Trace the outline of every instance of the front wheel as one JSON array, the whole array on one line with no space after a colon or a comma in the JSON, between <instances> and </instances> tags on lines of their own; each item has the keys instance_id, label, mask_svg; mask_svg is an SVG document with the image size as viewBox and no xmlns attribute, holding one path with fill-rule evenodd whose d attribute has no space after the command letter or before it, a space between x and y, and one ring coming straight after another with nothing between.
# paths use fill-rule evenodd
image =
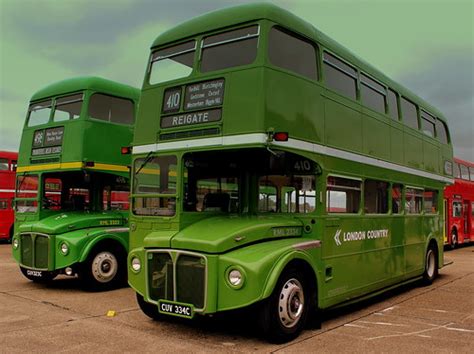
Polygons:
<instances>
[{"instance_id":1,"label":"front wheel","mask_svg":"<svg viewBox=\"0 0 474 354\"><path fill-rule=\"evenodd\" d=\"M438 259L437 250L434 244L431 244L428 248L426 253L425 260L425 269L423 275L423 282L425 285L429 285L433 283L434 279L437 277L438 273Z\"/></svg>"},{"instance_id":2,"label":"front wheel","mask_svg":"<svg viewBox=\"0 0 474 354\"><path fill-rule=\"evenodd\" d=\"M106 249L102 248L92 252L82 266L81 272L81 277L85 287L91 290L107 290L123 286L126 282L126 258L125 253L118 249Z\"/></svg>"},{"instance_id":3,"label":"front wheel","mask_svg":"<svg viewBox=\"0 0 474 354\"><path fill-rule=\"evenodd\" d=\"M57 272L32 270L30 269L24 268L20 266L20 269L23 275L28 279L34 282L39 283L47 283L51 281L57 276Z\"/></svg>"},{"instance_id":4,"label":"front wheel","mask_svg":"<svg viewBox=\"0 0 474 354\"><path fill-rule=\"evenodd\" d=\"M259 320L260 326L265 336L270 341L276 343L282 343L287 342L297 337L301 332L305 325L310 303L310 295L306 280L301 272L297 272L296 269L290 269L282 273L272 294L262 305L260 309Z\"/></svg>"}]
</instances>

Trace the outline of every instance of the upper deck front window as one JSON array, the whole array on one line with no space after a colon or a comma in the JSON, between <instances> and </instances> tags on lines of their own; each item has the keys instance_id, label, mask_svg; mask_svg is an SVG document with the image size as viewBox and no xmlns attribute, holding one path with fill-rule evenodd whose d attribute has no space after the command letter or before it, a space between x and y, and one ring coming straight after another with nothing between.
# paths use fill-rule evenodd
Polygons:
<instances>
[{"instance_id":1,"label":"upper deck front window","mask_svg":"<svg viewBox=\"0 0 474 354\"><path fill-rule=\"evenodd\" d=\"M28 126L30 127L48 123L50 117L52 106L52 100L50 99L41 102L30 104L28 112L29 116L28 121Z\"/></svg>"},{"instance_id":2,"label":"upper deck front window","mask_svg":"<svg viewBox=\"0 0 474 354\"><path fill-rule=\"evenodd\" d=\"M196 44L195 39L187 42L177 45L156 51L151 56L149 83L152 84L156 84L189 76L192 73L195 54Z\"/></svg>"},{"instance_id":3,"label":"upper deck front window","mask_svg":"<svg viewBox=\"0 0 474 354\"><path fill-rule=\"evenodd\" d=\"M253 25L251 26L214 35L203 38L202 46L202 53L201 72L207 72L245 65L251 64L256 58L258 45L259 25Z\"/></svg>"}]
</instances>

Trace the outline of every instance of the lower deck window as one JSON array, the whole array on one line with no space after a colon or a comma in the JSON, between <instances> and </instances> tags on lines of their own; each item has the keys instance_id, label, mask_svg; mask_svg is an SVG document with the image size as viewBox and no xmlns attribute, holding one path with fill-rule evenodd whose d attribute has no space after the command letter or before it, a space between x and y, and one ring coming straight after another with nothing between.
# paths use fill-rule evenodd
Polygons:
<instances>
[{"instance_id":1,"label":"lower deck window","mask_svg":"<svg viewBox=\"0 0 474 354\"><path fill-rule=\"evenodd\" d=\"M327 181L326 202L326 209L328 213L358 213L360 208L361 192L361 181L352 179L330 176Z\"/></svg>"},{"instance_id":2,"label":"lower deck window","mask_svg":"<svg viewBox=\"0 0 474 354\"><path fill-rule=\"evenodd\" d=\"M405 194L405 212L408 214L421 214L422 210L423 192L423 190L419 189L411 188L407 188Z\"/></svg>"},{"instance_id":3,"label":"lower deck window","mask_svg":"<svg viewBox=\"0 0 474 354\"><path fill-rule=\"evenodd\" d=\"M423 202L424 208L424 212L430 214L434 214L438 212L437 204L438 202L438 192L435 190L425 190L424 193L424 204Z\"/></svg>"}]
</instances>

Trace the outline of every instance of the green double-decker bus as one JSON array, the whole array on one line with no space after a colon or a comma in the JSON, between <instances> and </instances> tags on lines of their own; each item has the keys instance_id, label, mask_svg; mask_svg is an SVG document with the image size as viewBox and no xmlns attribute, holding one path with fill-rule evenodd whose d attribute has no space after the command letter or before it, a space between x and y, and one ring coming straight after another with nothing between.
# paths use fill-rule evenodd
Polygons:
<instances>
[{"instance_id":1,"label":"green double-decker bus","mask_svg":"<svg viewBox=\"0 0 474 354\"><path fill-rule=\"evenodd\" d=\"M59 274L79 275L88 288L105 289L126 284L126 257L128 249L129 172L130 154L122 154L121 149L130 145L133 135L133 125L139 97L139 90L132 87L96 77L79 77L58 82L44 88L33 95L30 102L21 140L18 161L15 203L15 234L13 238L13 255L25 276L32 281L49 281Z\"/></svg>"},{"instance_id":2,"label":"green double-decker bus","mask_svg":"<svg viewBox=\"0 0 474 354\"><path fill-rule=\"evenodd\" d=\"M317 319L321 310L354 301L407 282L423 279L427 283L432 283L443 263L443 187L452 181L452 148L446 121L439 111L291 13L269 4L252 4L213 12L186 22L160 35L153 43L142 90L133 143L128 283L135 289L140 307L148 316L157 319L169 314L188 318L243 308L253 310L266 336L277 343L297 337L309 318Z\"/></svg>"}]
</instances>

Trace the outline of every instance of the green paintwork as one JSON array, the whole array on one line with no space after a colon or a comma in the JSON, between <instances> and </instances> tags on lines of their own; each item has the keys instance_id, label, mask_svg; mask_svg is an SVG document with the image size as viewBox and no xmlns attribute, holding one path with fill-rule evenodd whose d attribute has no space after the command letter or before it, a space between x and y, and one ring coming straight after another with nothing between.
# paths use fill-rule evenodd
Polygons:
<instances>
[{"instance_id":1,"label":"green paintwork","mask_svg":"<svg viewBox=\"0 0 474 354\"><path fill-rule=\"evenodd\" d=\"M31 103L40 102L45 99L56 98L73 93L84 93L80 116L73 120L54 122L50 116L50 122L28 128L28 116L23 130L18 161L19 175L26 174L38 175L40 181L45 173L57 172L59 177L62 171L79 171L93 175L98 173L116 178L128 180L129 176L130 155L122 155L120 149L131 144L134 126L114 124L90 118L88 112L89 100L92 94L97 93L133 100L136 111L140 93L138 89L98 77L79 77L58 82L41 89L32 96ZM49 241L47 254L42 253L37 256L48 260L48 271L60 270L84 262L94 246L104 241L113 241L122 246L124 250L128 250L128 211L107 210L102 212L84 211L67 211L47 210L42 208L43 187L40 182L36 198L31 199L38 201L38 211L34 213L16 213L14 237L19 238L21 233L36 233L48 235ZM64 127L61 153L32 157L33 135L36 130L56 127ZM17 262L21 263L21 251L22 247L20 242L20 247L12 253ZM63 255L60 250L62 242L69 244L69 251L67 255Z\"/></svg>"},{"instance_id":2,"label":"green paintwork","mask_svg":"<svg viewBox=\"0 0 474 354\"><path fill-rule=\"evenodd\" d=\"M203 35L255 23L260 25L259 51L253 64L200 74L197 53L192 74L187 77L156 85L149 85L147 72L144 82L134 137L133 146L174 146L157 155L176 155L179 160L177 174L177 211L174 217L130 216L131 228L129 261L136 256L145 264L147 250L193 251L207 258L207 299L204 314L244 307L269 297L282 271L290 264L307 264L313 271L313 280L317 287L319 308L327 308L351 301L421 276L424 270L426 250L431 241L437 245L439 266L443 266L443 183L438 178L452 178L444 169L444 161L452 161L452 146L408 127L402 122L363 106L360 99L351 100L327 88L321 70L318 80L311 80L272 65L266 56L268 32L276 23L314 42L318 49L318 67L322 68L322 51L326 50L343 58L358 68L419 105L442 121L446 121L441 112L299 18L271 4L251 4L217 11L186 22L162 34L153 42L152 50L195 38L199 49ZM319 171L316 175L316 211L306 214L253 214L245 212L230 215L184 212L182 206L185 179L182 159L185 153L212 150L267 148L291 152L316 162ZM379 215L364 214L362 207L357 215L326 213L326 182L329 175L340 175L363 180L367 178L438 190L437 213L412 215L386 213ZM224 102L221 122L174 128L161 129L159 119L162 109L164 90L192 83L221 78L225 80ZM161 133L196 130L213 127L220 128L220 135L206 136L231 138L235 135L273 131L288 131L290 138L339 150L339 155L305 150L286 143L240 143L237 138L233 146L190 147L186 142L158 140ZM146 266L137 273L129 268L129 284L148 301ZM225 279L230 267L236 267L244 272L245 284L237 290ZM302 227L302 234L295 236L271 237L273 228ZM371 165L341 157L343 151L374 159L381 165ZM344 233L365 232L365 239L358 241L344 241ZM373 238L368 236L372 230L388 230L387 237ZM255 210L256 197L248 198L249 210ZM307 248L297 246L309 241L321 241ZM143 158L147 153L141 149L133 158ZM436 175L437 179L423 177L424 171ZM401 168L385 168L383 163L395 164ZM342 241L339 246L336 241L338 231ZM402 172L408 167L417 174ZM239 243L234 240L240 236L244 237ZM362 191L361 206L365 202Z\"/></svg>"}]
</instances>

